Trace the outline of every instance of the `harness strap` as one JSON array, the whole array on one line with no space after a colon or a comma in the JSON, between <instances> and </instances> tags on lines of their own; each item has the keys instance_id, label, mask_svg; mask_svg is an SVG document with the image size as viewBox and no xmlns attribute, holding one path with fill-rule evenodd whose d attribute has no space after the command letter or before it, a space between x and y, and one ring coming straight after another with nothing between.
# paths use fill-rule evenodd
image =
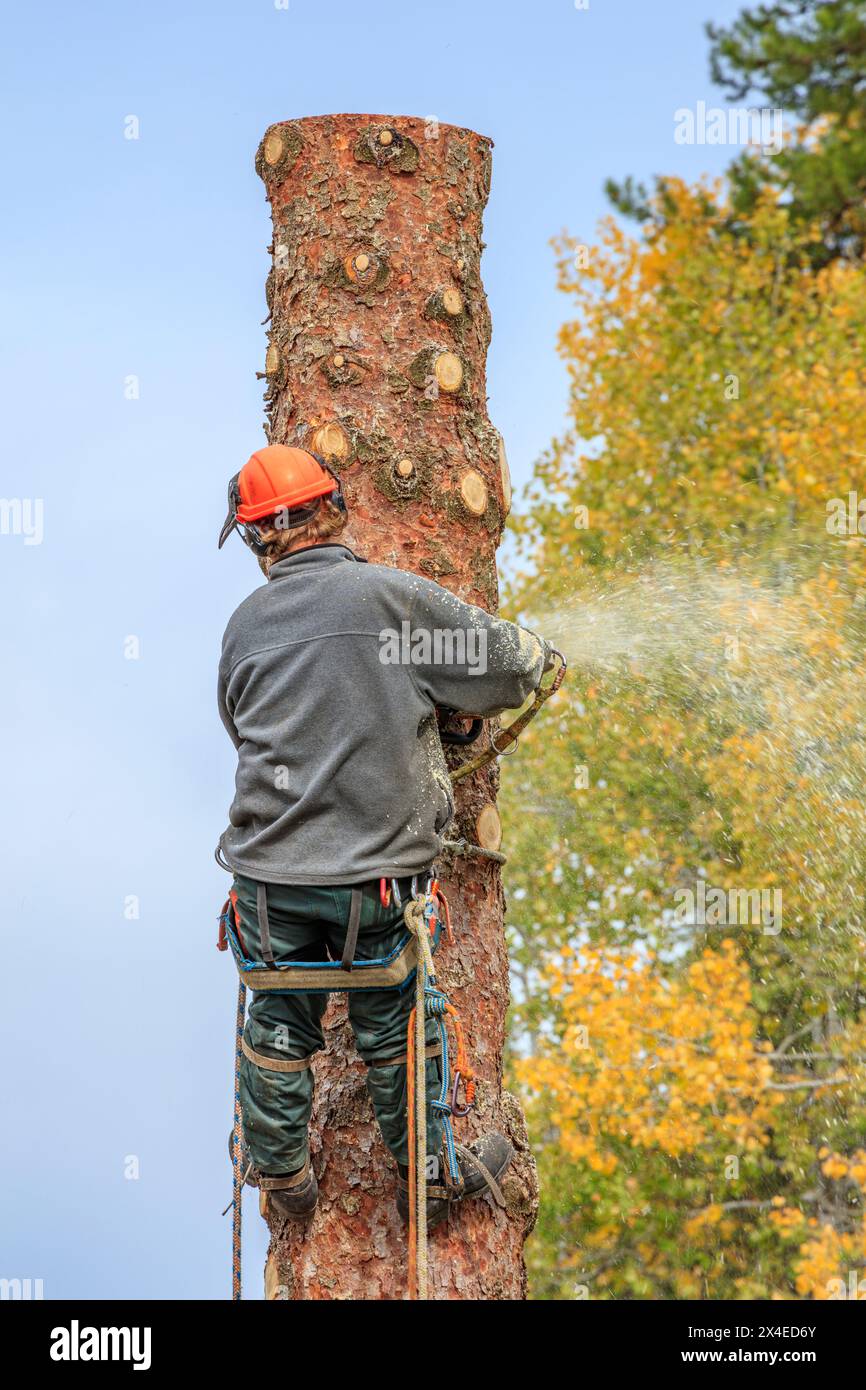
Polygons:
<instances>
[{"instance_id":1,"label":"harness strap","mask_svg":"<svg viewBox=\"0 0 866 1390\"><path fill-rule=\"evenodd\" d=\"M259 1175L258 1182L260 1191L266 1191L287 1190L302 1185L309 1179L310 1169L310 1161L308 1157L303 1167L299 1172L288 1175L278 1176L271 1176Z\"/></svg>"},{"instance_id":2,"label":"harness strap","mask_svg":"<svg viewBox=\"0 0 866 1390\"><path fill-rule=\"evenodd\" d=\"M445 1185L428 1181L426 1185L426 1192L428 1200L431 1198L452 1198L452 1190ZM404 1193L409 1193L409 1185L407 1180L398 1174L398 1186Z\"/></svg>"},{"instance_id":3,"label":"harness strap","mask_svg":"<svg viewBox=\"0 0 866 1390\"><path fill-rule=\"evenodd\" d=\"M244 1056L253 1064L263 1069L281 1073L296 1073L311 1069L312 1055L298 1059L276 1059L256 1051L247 1043L246 1038L241 1038L241 1046Z\"/></svg>"},{"instance_id":4,"label":"harness strap","mask_svg":"<svg viewBox=\"0 0 866 1390\"><path fill-rule=\"evenodd\" d=\"M408 1062L408 1055L405 1053L396 1057L385 1059L378 1059L364 1063L369 1067L380 1067L404 1065ZM427 1059L442 1056L442 1045L440 1040L427 1046L424 1054Z\"/></svg>"},{"instance_id":5,"label":"harness strap","mask_svg":"<svg viewBox=\"0 0 866 1390\"><path fill-rule=\"evenodd\" d=\"M386 990L403 988L415 968L417 955L414 939L407 935L406 943L396 954L381 963L371 964L366 961L356 961L357 969L344 971L337 962L332 966L315 964L286 962L272 968L265 966L238 966L240 978L254 992L290 993L297 990L319 993L367 990Z\"/></svg>"},{"instance_id":6,"label":"harness strap","mask_svg":"<svg viewBox=\"0 0 866 1390\"><path fill-rule=\"evenodd\" d=\"M267 902L267 885L260 881L257 885L257 914L263 959L271 968L275 964L271 941Z\"/></svg>"},{"instance_id":7,"label":"harness strap","mask_svg":"<svg viewBox=\"0 0 866 1390\"><path fill-rule=\"evenodd\" d=\"M341 960L341 969L348 972L352 971L359 931L362 906L362 895L360 889L352 888L347 934Z\"/></svg>"}]
</instances>

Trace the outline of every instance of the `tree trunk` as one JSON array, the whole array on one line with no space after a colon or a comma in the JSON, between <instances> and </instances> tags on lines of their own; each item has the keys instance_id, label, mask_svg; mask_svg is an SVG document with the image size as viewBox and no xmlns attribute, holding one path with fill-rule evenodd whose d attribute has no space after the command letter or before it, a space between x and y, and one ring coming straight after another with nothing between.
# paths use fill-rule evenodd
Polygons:
<instances>
[{"instance_id":1,"label":"tree trunk","mask_svg":"<svg viewBox=\"0 0 866 1390\"><path fill-rule=\"evenodd\" d=\"M489 610L498 604L495 552L511 500L505 451L486 414L485 361L491 324L480 275L482 213L490 190L491 142L471 131L415 118L339 115L282 123L269 127L255 157L273 213L273 265L266 288L270 319L265 375L268 442L306 446L323 455L342 478L350 513L348 543L366 558L431 577ZM441 877L452 906L456 943L441 946L436 969L464 1021L479 1080L477 1109L455 1127L462 1141L495 1127L510 1135L518 1155L504 1183L506 1213L484 1198L464 1203L430 1237L431 1298L520 1299L526 1294L522 1247L536 1217L537 1181L520 1106L500 1086L509 972L503 929L504 900L497 861L473 854L443 859ZM407 1240L394 1204L395 1168L376 1130L365 1086L365 1069L354 1052L343 996L335 997L326 1014L327 1051L315 1060L316 1093L310 1142L321 1187L319 1210L306 1230L272 1220L265 1296L286 1299L400 1299L406 1296ZM496 767L467 778L457 789L457 815L448 837L497 850Z\"/></svg>"}]
</instances>

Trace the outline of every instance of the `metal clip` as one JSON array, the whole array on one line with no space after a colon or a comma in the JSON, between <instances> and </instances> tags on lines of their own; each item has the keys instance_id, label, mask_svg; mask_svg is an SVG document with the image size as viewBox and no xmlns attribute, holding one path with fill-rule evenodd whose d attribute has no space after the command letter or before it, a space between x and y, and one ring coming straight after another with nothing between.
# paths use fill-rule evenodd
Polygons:
<instances>
[{"instance_id":1,"label":"metal clip","mask_svg":"<svg viewBox=\"0 0 866 1390\"><path fill-rule=\"evenodd\" d=\"M458 1105L458 1090L462 1078L459 1070L455 1071L450 1100L450 1107L452 1115L458 1118L468 1115L473 1107L474 1102L470 1102L462 1106Z\"/></svg>"}]
</instances>

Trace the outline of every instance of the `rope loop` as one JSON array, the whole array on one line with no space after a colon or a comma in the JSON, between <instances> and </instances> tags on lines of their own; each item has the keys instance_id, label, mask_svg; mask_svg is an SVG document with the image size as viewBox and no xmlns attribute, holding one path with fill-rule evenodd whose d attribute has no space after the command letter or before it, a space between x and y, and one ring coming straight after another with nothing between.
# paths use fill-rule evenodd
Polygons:
<instances>
[{"instance_id":1,"label":"rope loop","mask_svg":"<svg viewBox=\"0 0 866 1390\"><path fill-rule=\"evenodd\" d=\"M428 987L425 991L425 1010L427 1018L435 1018L444 1017L451 1006L447 997L443 992L437 989Z\"/></svg>"}]
</instances>

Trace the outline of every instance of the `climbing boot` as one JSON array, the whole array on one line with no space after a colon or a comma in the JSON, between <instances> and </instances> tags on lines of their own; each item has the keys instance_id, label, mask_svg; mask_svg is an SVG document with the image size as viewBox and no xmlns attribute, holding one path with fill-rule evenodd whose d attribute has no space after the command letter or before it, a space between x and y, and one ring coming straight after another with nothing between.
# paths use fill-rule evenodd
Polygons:
<instances>
[{"instance_id":1,"label":"climbing boot","mask_svg":"<svg viewBox=\"0 0 866 1390\"><path fill-rule=\"evenodd\" d=\"M432 1229L442 1221L447 1214L450 1207L452 1198L450 1192L444 1185L428 1180L427 1187L427 1229ZM396 1204L399 1214L406 1223L409 1219L410 1205L408 1175L408 1167L398 1163L398 1184Z\"/></svg>"},{"instance_id":2,"label":"climbing boot","mask_svg":"<svg viewBox=\"0 0 866 1390\"><path fill-rule=\"evenodd\" d=\"M499 1186L499 1182L514 1158L514 1150L508 1139L500 1133L493 1131L480 1137L467 1146L456 1145L461 1172L464 1182L463 1197L476 1195L489 1190L497 1205L505 1205Z\"/></svg>"},{"instance_id":3,"label":"climbing boot","mask_svg":"<svg viewBox=\"0 0 866 1390\"><path fill-rule=\"evenodd\" d=\"M308 1158L303 1168L294 1173L286 1175L273 1175L259 1174L257 1184L260 1190L260 1210L263 1217L270 1211L281 1217L292 1219L306 1219L316 1210L318 1199L318 1184Z\"/></svg>"},{"instance_id":4,"label":"climbing boot","mask_svg":"<svg viewBox=\"0 0 866 1390\"><path fill-rule=\"evenodd\" d=\"M287 1175L261 1175L252 1163L246 1141L241 1137L241 1167L246 1185L260 1189L259 1201L260 1213L264 1217L269 1209L284 1217L296 1218L309 1216L316 1208L318 1197L318 1185L308 1159L303 1169ZM233 1130L229 1135L229 1157L233 1160Z\"/></svg>"},{"instance_id":5,"label":"climbing boot","mask_svg":"<svg viewBox=\"0 0 866 1390\"><path fill-rule=\"evenodd\" d=\"M497 1205L504 1207L505 1202L498 1184L514 1157L514 1150L508 1139L497 1132L489 1132L467 1146L456 1144L456 1148L463 1184L462 1190L458 1193L442 1185L428 1181L427 1224L430 1229L443 1220L454 1201L489 1191ZM402 1218L408 1222L409 1211L408 1169L398 1164L397 1208Z\"/></svg>"}]
</instances>

